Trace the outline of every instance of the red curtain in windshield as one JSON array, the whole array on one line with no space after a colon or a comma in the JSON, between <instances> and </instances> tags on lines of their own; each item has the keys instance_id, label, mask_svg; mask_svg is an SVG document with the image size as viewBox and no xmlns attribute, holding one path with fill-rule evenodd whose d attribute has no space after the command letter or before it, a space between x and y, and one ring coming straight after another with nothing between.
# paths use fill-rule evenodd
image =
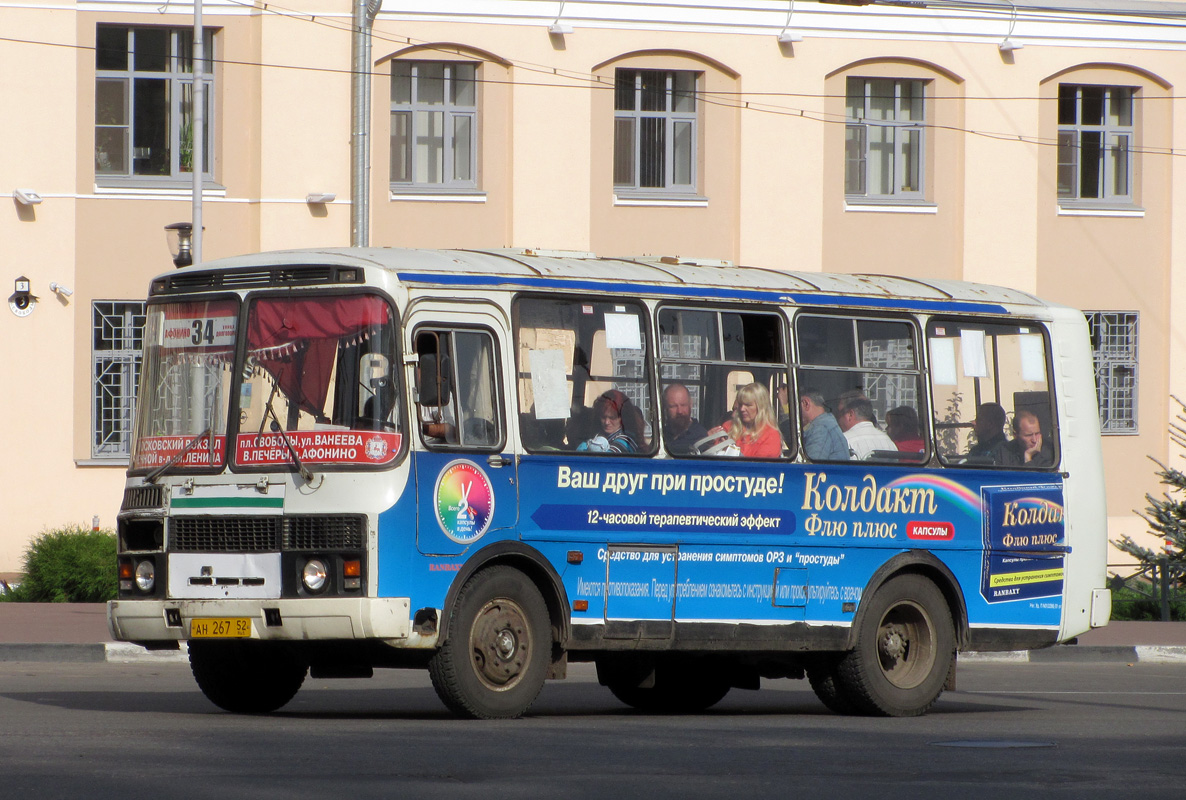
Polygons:
<instances>
[{"instance_id":1,"label":"red curtain in windshield","mask_svg":"<svg viewBox=\"0 0 1186 800\"><path fill-rule=\"evenodd\" d=\"M264 298L253 303L248 322L248 353L274 376L281 390L302 408L320 417L323 411L338 343L344 339L360 342L370 335L370 328L388 323L389 307L380 297L350 296L296 299L284 298Z\"/></svg>"}]
</instances>

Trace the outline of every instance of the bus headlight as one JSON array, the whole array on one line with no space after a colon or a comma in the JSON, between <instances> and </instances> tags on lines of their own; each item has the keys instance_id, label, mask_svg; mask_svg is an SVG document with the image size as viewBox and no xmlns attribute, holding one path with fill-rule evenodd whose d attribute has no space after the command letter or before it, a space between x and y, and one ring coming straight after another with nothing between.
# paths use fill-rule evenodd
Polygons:
<instances>
[{"instance_id":1,"label":"bus headlight","mask_svg":"<svg viewBox=\"0 0 1186 800\"><path fill-rule=\"evenodd\" d=\"M305 586L309 591L314 593L319 592L325 588L328 576L328 568L325 562L319 558L314 558L307 561L302 572L302 580Z\"/></svg>"},{"instance_id":2,"label":"bus headlight","mask_svg":"<svg viewBox=\"0 0 1186 800\"><path fill-rule=\"evenodd\" d=\"M134 580L137 587L141 592L148 593L152 591L155 585L155 568L152 560L142 560L137 563L135 570Z\"/></svg>"}]
</instances>

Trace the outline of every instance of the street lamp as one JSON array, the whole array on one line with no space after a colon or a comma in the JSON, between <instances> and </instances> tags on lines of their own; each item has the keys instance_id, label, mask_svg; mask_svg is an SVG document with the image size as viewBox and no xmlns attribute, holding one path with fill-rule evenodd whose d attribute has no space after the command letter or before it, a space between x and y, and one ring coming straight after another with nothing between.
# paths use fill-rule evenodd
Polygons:
<instances>
[{"instance_id":1,"label":"street lamp","mask_svg":"<svg viewBox=\"0 0 1186 800\"><path fill-rule=\"evenodd\" d=\"M188 222L177 222L165 226L166 235L173 262L177 268L189 266L193 263L193 225Z\"/></svg>"}]
</instances>

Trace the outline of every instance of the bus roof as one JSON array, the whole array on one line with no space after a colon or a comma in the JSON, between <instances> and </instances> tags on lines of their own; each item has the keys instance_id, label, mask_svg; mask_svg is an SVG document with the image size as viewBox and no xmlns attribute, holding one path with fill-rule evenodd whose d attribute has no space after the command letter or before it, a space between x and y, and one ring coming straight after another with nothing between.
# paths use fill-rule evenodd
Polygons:
<instances>
[{"instance_id":1,"label":"bus roof","mask_svg":"<svg viewBox=\"0 0 1186 800\"><path fill-rule=\"evenodd\" d=\"M212 261L159 276L170 284L172 291L224 288L248 288L253 282L242 280L206 284L201 274L226 270L258 272L268 267L321 266L379 268L395 274L401 282L412 284L446 284L455 286L609 290L686 297L709 297L744 300L785 299L795 302L819 302L821 295L831 295L837 304L934 310L950 303L965 311L1005 312L1004 306L1053 306L1024 291L977 283L868 274L845 274L814 272L786 272L766 268L737 266L725 261L653 256L622 258L599 258L591 253L517 248L480 250L344 247L284 250L244 255Z\"/></svg>"}]
</instances>

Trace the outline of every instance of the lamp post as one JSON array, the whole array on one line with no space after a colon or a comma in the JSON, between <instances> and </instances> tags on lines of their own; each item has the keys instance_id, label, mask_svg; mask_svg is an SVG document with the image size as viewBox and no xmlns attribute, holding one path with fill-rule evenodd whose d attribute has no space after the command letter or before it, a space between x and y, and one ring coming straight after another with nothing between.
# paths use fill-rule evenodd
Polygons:
<instances>
[{"instance_id":1,"label":"lamp post","mask_svg":"<svg viewBox=\"0 0 1186 800\"><path fill-rule=\"evenodd\" d=\"M174 265L179 268L189 266L193 263L193 224L188 222L177 222L165 226L167 240Z\"/></svg>"},{"instance_id":2,"label":"lamp post","mask_svg":"<svg viewBox=\"0 0 1186 800\"><path fill-rule=\"evenodd\" d=\"M192 243L189 249L189 262L177 266L187 266L195 260L202 261L202 232L204 228L202 216L202 200L205 151L204 132L204 89L203 62L205 57L204 46L202 0L194 0L194 10L192 66L193 81L192 98L192 158L191 162L192 180L192 220L191 231Z\"/></svg>"}]
</instances>

